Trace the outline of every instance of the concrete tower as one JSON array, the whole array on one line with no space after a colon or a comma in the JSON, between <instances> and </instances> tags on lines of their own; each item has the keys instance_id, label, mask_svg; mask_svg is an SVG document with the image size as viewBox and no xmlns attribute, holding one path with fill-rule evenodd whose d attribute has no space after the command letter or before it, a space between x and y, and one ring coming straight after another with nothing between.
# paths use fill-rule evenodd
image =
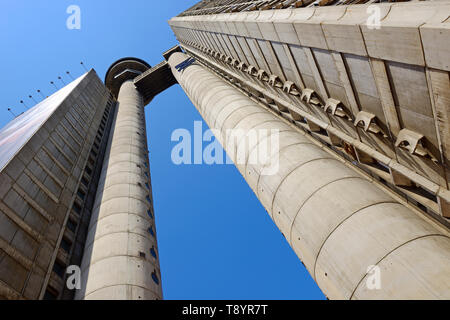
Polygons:
<instances>
[{"instance_id":1,"label":"concrete tower","mask_svg":"<svg viewBox=\"0 0 450 320\"><path fill-rule=\"evenodd\" d=\"M162 299L161 278L159 267L153 204L146 134L145 111L144 97L135 86L133 79L151 67L140 59L126 58L118 61L111 66L106 75L105 82L108 88L117 99L117 105L96 196L81 266L83 283L82 288L76 295L76 299Z\"/></svg>"},{"instance_id":2,"label":"concrete tower","mask_svg":"<svg viewBox=\"0 0 450 320\"><path fill-rule=\"evenodd\" d=\"M107 72L104 85L93 69L24 113L0 130L0 299L162 299L161 280L147 145L144 107L157 94L176 83L166 61L152 68L144 61L133 58L124 58L114 63ZM74 271L73 267L81 267L81 290L75 290L67 285L70 276Z\"/></svg>"},{"instance_id":3,"label":"concrete tower","mask_svg":"<svg viewBox=\"0 0 450 320\"><path fill-rule=\"evenodd\" d=\"M91 70L15 119L0 131L0 299L72 299L74 292L66 287L66 268L71 265L80 266L95 195L115 108L115 101L95 72Z\"/></svg>"},{"instance_id":4,"label":"concrete tower","mask_svg":"<svg viewBox=\"0 0 450 320\"><path fill-rule=\"evenodd\" d=\"M75 299L163 299L162 295L147 144L144 107L159 93L178 82L211 129L216 129L218 139L284 236L326 296L332 299L450 299L450 166L450 72L449 1L391 2L369 7L372 1L358 1L359 5L343 0L281 0L277 1L204 0L168 21L180 44L164 53L165 61L153 67L136 58L124 58L114 63L107 72L104 85L92 70L0 129L0 299L73 299L75 293L66 286L66 267L81 266L81 289L76 292ZM268 163L249 161L276 132L280 144L267 159L277 159L277 170L269 170ZM253 130L265 130L266 135L259 135L249 142L247 138ZM233 129L245 133L238 139L231 135ZM244 154L236 153L245 144ZM370 13L376 11L376 22Z\"/></svg>"},{"instance_id":5,"label":"concrete tower","mask_svg":"<svg viewBox=\"0 0 450 320\"><path fill-rule=\"evenodd\" d=\"M279 157L279 169L275 174L267 173L268 167L261 163L253 164L247 161L271 135L260 138L245 151L245 161L239 161L236 156L231 157L239 170L323 292L331 299L448 299L450 293L448 283L450 268L448 261L450 250L450 238L446 229L423 217L393 194L383 189L378 182L356 170L342 158L330 152L322 145L271 110L200 64L192 64L180 72L176 68L190 57L183 53L175 53L170 56L169 63L176 78L209 126L221 133L217 137L230 156L244 143L251 130L268 129L279 132L280 144L279 153L273 153L271 157ZM374 266L380 269L381 287L375 290L367 284ZM233 141L228 130L243 130L245 134L240 140ZM199 51L192 51L199 60L205 56Z\"/></svg>"},{"instance_id":6,"label":"concrete tower","mask_svg":"<svg viewBox=\"0 0 450 320\"><path fill-rule=\"evenodd\" d=\"M275 129L280 133L280 149L272 157L279 157L279 171L268 175L266 165L252 164L248 160L271 136L265 136L251 143L242 160L234 157L235 164L321 289L331 299L448 299L450 295L450 252L449 221L450 216L449 167L450 122L449 37L447 22L450 15L450 2L432 1L372 4L361 0L359 5L346 5L349 1L233 1L211 0L201 2L168 21L186 54L174 52L168 60L174 75L210 127L221 133L217 137L230 155L247 142L245 136L237 141L230 138L229 130ZM371 282L377 275L381 283L377 287Z\"/></svg>"}]
</instances>

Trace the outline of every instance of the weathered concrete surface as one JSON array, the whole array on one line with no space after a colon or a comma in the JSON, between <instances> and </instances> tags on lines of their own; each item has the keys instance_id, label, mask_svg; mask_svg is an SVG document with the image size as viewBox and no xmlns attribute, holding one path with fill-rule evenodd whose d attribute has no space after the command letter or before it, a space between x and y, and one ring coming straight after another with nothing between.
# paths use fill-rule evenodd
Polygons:
<instances>
[{"instance_id":1,"label":"weathered concrete surface","mask_svg":"<svg viewBox=\"0 0 450 320\"><path fill-rule=\"evenodd\" d=\"M173 53L169 59L169 63L177 80L210 127L219 131L218 139L235 162L234 152L245 139L235 143L227 138L227 130L238 129L248 132L253 129L278 129L280 134L279 171L273 175L264 175L267 167L249 162L245 165L236 165L321 289L331 299L450 299L450 239L448 234L426 221L379 189L376 185L362 177L288 125L226 82L199 65L194 64L179 72L174 68L189 57L182 53ZM368 268L375 265L381 270L381 289L369 290L367 284ZM245 156L247 160L255 148L248 148ZM256 145L263 143L268 137L259 140Z\"/></svg>"},{"instance_id":2,"label":"weathered concrete surface","mask_svg":"<svg viewBox=\"0 0 450 320\"><path fill-rule=\"evenodd\" d=\"M301 92L312 92L323 103L299 103L293 94L288 96L298 108L304 105L307 113L316 119L327 123L335 136L348 135L354 142L345 141L353 148L358 161L358 166L390 184L390 188L438 220L447 224L450 217L449 173L450 143L449 105L450 85L449 75L450 57L449 34L450 1L417 1L376 3L365 1L345 6L340 2L331 2L337 5L268 10L244 10L245 6L233 8L237 12L216 14L229 9L230 2L214 1L216 8L196 11L189 10L170 20L169 24L182 45L198 49L217 62L225 62L231 70L242 74L256 68L252 82L262 84L281 98L286 98L282 85L296 86ZM270 77L279 77L282 86L273 88L269 81L257 81L256 73L264 71ZM327 101L339 102L348 117L325 111ZM390 169L386 172L371 165L378 163ZM339 139L326 142L341 147ZM371 156L375 153L385 158ZM270 8L281 8L275 5Z\"/></svg>"},{"instance_id":3,"label":"weathered concrete surface","mask_svg":"<svg viewBox=\"0 0 450 320\"><path fill-rule=\"evenodd\" d=\"M29 133L33 136L22 144L15 138L11 139L17 147L17 153L9 158L9 162L5 167L0 169L0 299L24 299L28 300L49 299L50 291L54 299L60 298L64 285L64 268L71 264L71 258L77 254L77 238L80 233L83 215L88 215L88 208L77 213L73 209L75 203L83 203L79 192L86 194L86 187L80 183L86 168L93 168L99 159L91 154L95 143L97 152L103 148L102 138L98 136L98 129L101 124L109 99L109 93L94 70L91 70L35 107L31 108L22 117L22 123L16 124L11 131L12 137ZM48 115L48 119L36 117L36 107L41 110L55 110ZM34 129L28 125L38 120L42 121L39 127ZM3 140L0 149L0 157L7 154ZM57 262L63 272L56 272L54 267ZM63 239L67 245L62 249ZM68 227L70 220L72 228Z\"/></svg>"},{"instance_id":4,"label":"weathered concrete surface","mask_svg":"<svg viewBox=\"0 0 450 320\"><path fill-rule=\"evenodd\" d=\"M114 299L127 300L150 299L162 299L161 281L158 258L152 255L157 252L156 237L149 174L148 155L145 130L145 121L143 97L136 89L131 79L122 84L119 92L115 118L103 167L85 248L82 265L82 289L77 293L76 299Z\"/></svg>"}]
</instances>

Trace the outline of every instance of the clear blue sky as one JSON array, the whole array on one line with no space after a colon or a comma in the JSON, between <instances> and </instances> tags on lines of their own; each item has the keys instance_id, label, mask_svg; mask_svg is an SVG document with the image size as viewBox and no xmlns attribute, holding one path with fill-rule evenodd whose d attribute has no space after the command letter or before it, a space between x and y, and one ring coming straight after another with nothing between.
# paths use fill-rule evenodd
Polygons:
<instances>
[{"instance_id":1,"label":"clear blue sky","mask_svg":"<svg viewBox=\"0 0 450 320\"><path fill-rule=\"evenodd\" d=\"M150 157L164 298L169 299L324 299L323 295L237 170L232 165L190 165L177 166L171 163L171 150L175 143L169 140L174 129L183 128L193 131L194 121L202 119L179 86L174 86L154 99L146 110ZM109 65L118 59L127 56L139 57L154 65L162 60L161 53L177 43L167 23L168 19L194 4L196 0L153 1L149 0L57 0L2 0L0 8L0 56L2 63L2 75L0 79L0 128L13 119L7 108L11 106L16 115L24 110L19 102L22 98L29 106L35 104L28 97L29 93L41 101L37 88L48 95L55 90L49 82L53 80L60 87L57 77L62 76L66 82L71 81L64 72L68 70L76 77L84 73L79 61L95 69L102 80ZM67 7L74 4L81 8L81 30L66 29Z\"/></svg>"}]
</instances>

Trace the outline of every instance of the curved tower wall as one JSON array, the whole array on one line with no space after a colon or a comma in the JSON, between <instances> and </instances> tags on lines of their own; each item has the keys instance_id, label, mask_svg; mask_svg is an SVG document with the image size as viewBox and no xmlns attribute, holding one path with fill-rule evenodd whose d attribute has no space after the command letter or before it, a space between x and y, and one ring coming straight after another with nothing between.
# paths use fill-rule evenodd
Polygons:
<instances>
[{"instance_id":1,"label":"curved tower wall","mask_svg":"<svg viewBox=\"0 0 450 320\"><path fill-rule=\"evenodd\" d=\"M173 74L209 126L221 133L217 137L263 205L324 293L331 299L450 299L450 289L447 282L450 277L450 236L394 199L369 180L360 175L299 132L216 75L198 64L192 64L180 72L175 68L190 57L182 53L174 53L168 58ZM247 133L256 129L279 130L279 170L274 174L266 174L267 167L247 161L260 144L266 143L270 136L258 136L258 140L246 150L244 161L238 161L234 155L242 143L246 143L244 138L233 144L228 130L239 129ZM379 267L380 288L371 286L373 266Z\"/></svg>"},{"instance_id":2,"label":"curved tower wall","mask_svg":"<svg viewBox=\"0 0 450 320\"><path fill-rule=\"evenodd\" d=\"M136 88L132 80L127 80L120 86L115 117L105 158L86 243L82 266L82 288L77 294L76 299L106 299L135 300L162 299L161 280L155 229L145 125L144 103L143 98Z\"/></svg>"}]
</instances>

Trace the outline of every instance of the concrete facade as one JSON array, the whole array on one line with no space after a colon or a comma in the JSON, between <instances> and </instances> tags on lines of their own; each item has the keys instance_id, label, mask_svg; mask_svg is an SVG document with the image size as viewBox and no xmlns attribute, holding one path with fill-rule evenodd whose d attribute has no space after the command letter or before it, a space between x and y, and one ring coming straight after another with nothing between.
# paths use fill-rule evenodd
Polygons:
<instances>
[{"instance_id":1,"label":"concrete facade","mask_svg":"<svg viewBox=\"0 0 450 320\"><path fill-rule=\"evenodd\" d=\"M257 102L198 63L191 65L179 72L175 67L190 57L184 53L173 53L168 60L176 78L208 125L220 133L217 137L229 155L235 155L234 151L246 141L245 136L236 142L230 138L228 129L240 129L247 133L256 129L278 129L280 133L280 153L272 155L280 158L279 171L274 175L263 175L267 167L260 163L255 165L245 161L246 165L236 164L239 170L324 293L331 299L450 299L450 289L448 283L450 276L450 239L448 231L422 216L392 197L388 192L381 190L377 183L353 170L346 162L330 153L320 144ZM381 269L382 285L381 290L369 290L367 286L368 269L377 266ZM251 148L246 149L245 159L249 158L259 144L264 143L270 136L266 136L257 141ZM235 156L231 159L237 163Z\"/></svg>"},{"instance_id":2,"label":"concrete facade","mask_svg":"<svg viewBox=\"0 0 450 320\"><path fill-rule=\"evenodd\" d=\"M227 129L253 130L259 128L280 130L280 171L274 175L266 175L268 166L250 165L248 161L269 138L256 142L245 156L245 165L235 161L238 168L321 289L331 299L448 299L450 292L450 258L448 229L450 225L449 160L446 146L449 142L450 89L447 21L450 16L449 1L390 3L374 4L380 15L379 25L373 26L368 5L345 5L347 1L228 1L214 0L201 2L168 21L187 56L175 53L168 59L175 76L211 128L220 131L219 139L229 155L246 143L244 138L237 144L227 136ZM370 290L368 284L373 266L379 267L383 283L381 290ZM189 57L197 62L180 72L173 68Z\"/></svg>"},{"instance_id":3,"label":"concrete facade","mask_svg":"<svg viewBox=\"0 0 450 320\"><path fill-rule=\"evenodd\" d=\"M14 120L0 131L0 269L0 299L115 299L119 300L162 299L161 280L154 213L144 107L159 93L176 83L166 61L152 68L144 61L134 58L124 58L114 63L107 72L104 84L92 70ZM70 275L67 271L68 266L81 267L81 290L75 290L67 285Z\"/></svg>"},{"instance_id":4,"label":"concrete facade","mask_svg":"<svg viewBox=\"0 0 450 320\"><path fill-rule=\"evenodd\" d=\"M68 89L65 88L15 120L21 123L19 130L33 124L37 117L36 108L56 108L40 125L36 132L25 131L25 134L32 134L31 138L22 145L4 168L0 169L0 299L54 299L71 298L73 292L64 292L66 276L65 271L66 267L72 264L79 264L83 250L86 222L90 221L89 191L96 186L95 176L108 136L107 127L109 120L109 113L113 106L113 99L95 72L92 70L67 87L73 86L61 102L56 98ZM14 135L6 139L18 139ZM4 149L5 139L2 143Z\"/></svg>"},{"instance_id":5,"label":"concrete facade","mask_svg":"<svg viewBox=\"0 0 450 320\"><path fill-rule=\"evenodd\" d=\"M379 28L370 24L368 5L346 5L352 1L293 1L204 0L168 21L181 45L164 52L165 61L153 67L137 58L124 58L114 62L106 74L104 86L93 70L74 82L73 87L50 115L13 154L7 139L18 139L21 127L4 141L0 130L0 266L0 299L163 299L146 135L144 107L158 94L178 82L209 126L219 132L217 137L288 242L327 297L331 299L450 299L450 201L449 180L450 120L449 0L377 4L381 18ZM279 152L270 156L279 158L279 170L269 175L267 164L250 162L259 147L271 139L273 133L256 138L240 160L235 151L247 143L245 136L258 129L277 130L280 140ZM65 286L65 267L80 264L82 284L76 294ZM380 270L381 288L372 291L369 284L373 268ZM227 130L238 130L245 133L243 138L235 140ZM30 117L39 108L30 110L28 125L38 116Z\"/></svg>"},{"instance_id":6,"label":"concrete facade","mask_svg":"<svg viewBox=\"0 0 450 320\"><path fill-rule=\"evenodd\" d=\"M78 291L75 299L112 299L117 300L162 299L162 295L153 207L145 125L144 101L142 96L137 90L132 80L126 80L121 86L118 96L116 113L101 176L88 234L81 268L82 272L82 290Z\"/></svg>"},{"instance_id":7,"label":"concrete facade","mask_svg":"<svg viewBox=\"0 0 450 320\"><path fill-rule=\"evenodd\" d=\"M227 77L238 79L282 115L303 128L337 152L345 152L361 168L387 185L394 191L449 227L450 207L448 146L449 141L449 74L448 19L450 15L450 3L446 1L429 1L374 4L380 15L380 26L371 25L369 5L343 5L346 1L326 1L322 2L300 1L245 2L216 0L202 2L178 16L171 19L169 23L182 47L195 57L194 51L199 50L212 66L218 64Z\"/></svg>"}]
</instances>

